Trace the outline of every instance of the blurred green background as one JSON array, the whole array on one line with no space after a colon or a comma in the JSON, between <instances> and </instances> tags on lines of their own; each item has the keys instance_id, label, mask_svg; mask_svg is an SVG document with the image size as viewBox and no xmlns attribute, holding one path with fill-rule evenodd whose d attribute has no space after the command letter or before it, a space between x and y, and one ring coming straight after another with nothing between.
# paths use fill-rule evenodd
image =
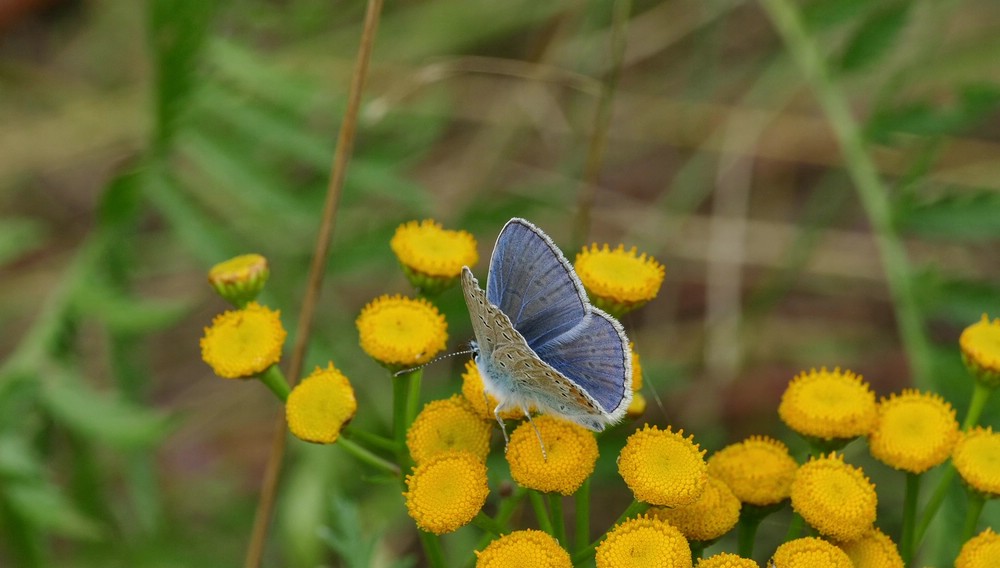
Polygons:
<instances>
[{"instance_id":1,"label":"blurred green background","mask_svg":"<svg viewBox=\"0 0 1000 568\"><path fill-rule=\"evenodd\" d=\"M506 219L523 215L545 229L571 257L585 241L633 244L667 265L660 297L624 320L644 364L648 422L683 428L710 451L754 433L794 440L775 415L781 390L803 368L837 365L862 373L880 396L911 386L938 391L964 413L971 385L958 357L957 333L985 312L1000 317L1000 4L992 0L816 0L795 3L877 170L889 209L876 222L855 187L856 160L845 159L815 95L760 4L728 0L620 1L412 0L388 2L384 9L306 369L333 359L359 390L358 426L384 431L390 419L390 379L358 349L354 318L365 303L381 293L410 293L387 243L400 222L429 217L476 234L483 259ZM271 260L272 275L265 299L294 331L364 11L363 2L312 0L149 0L5 0L0 12L0 566L240 566L279 406L260 384L219 380L199 358L201 329L226 307L205 284L207 267L236 254L259 251ZM395 486L373 480L340 449L291 443L266 566L419 565L419 544ZM610 458L623 435L612 435L595 475L595 530L612 521L630 500ZM880 526L896 535L903 485L858 442L847 453L880 487ZM958 490L925 546L924 566L950 566L962 507ZM460 294L453 289L441 298L454 348L472 336ZM462 360L427 369L425 400L455 392ZM463 559L479 537L470 527L445 540L449 555ZM787 520L779 516L764 523L760 551L781 540ZM624 52L615 64L614 13L628 7ZM887 273L877 239L901 245L901 263ZM587 153L605 124L607 141L595 176ZM590 188L594 191L586 239L574 229ZM999 526L1000 510L992 503L979 525ZM1000 409L994 398L982 423L1000 425Z\"/></svg>"}]
</instances>

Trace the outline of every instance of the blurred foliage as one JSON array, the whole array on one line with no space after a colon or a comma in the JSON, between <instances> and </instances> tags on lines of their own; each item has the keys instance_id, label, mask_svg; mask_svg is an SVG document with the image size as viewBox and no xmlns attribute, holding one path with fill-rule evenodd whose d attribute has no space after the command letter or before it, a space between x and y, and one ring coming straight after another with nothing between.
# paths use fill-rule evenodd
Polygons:
<instances>
[{"instance_id":1,"label":"blurred foliage","mask_svg":"<svg viewBox=\"0 0 1000 568\"><path fill-rule=\"evenodd\" d=\"M152 0L142 3L79 0L26 9L0 27L0 204L0 326L0 566L233 566L243 553L277 405L262 388L217 380L198 359L197 337L221 304L203 283L207 266L240 252L261 252L273 265L267 300L294 330L364 6L315 0ZM656 389L649 420L683 426L711 450L750 433L782 433L774 412L782 386L801 368L835 364L863 372L881 395L911 384L872 236L822 116L766 18L752 2L635 1L591 231L593 239L638 245L668 265L662 297L626 322L642 356L649 389ZM377 429L389 421L389 391L377 366L359 356L353 321L360 306L377 294L407 290L386 244L394 228L404 220L431 217L474 232L487 244L511 215L531 217L563 244L570 233L600 83L609 73L610 2L430 0L386 6L307 367L333 359L359 387L361 423ZM1000 66L1000 7L990 0L906 1L814 0L802 3L803 17L855 113L890 195L896 229L906 245L924 333L933 363L931 384L963 412L969 393L956 351L957 332L984 312L1000 317ZM408 566L417 548L399 500L366 493L367 480L339 450L293 444L269 565ZM726 312L743 318L725 342L713 341L718 282L709 267L736 262L742 274ZM451 292L441 299L454 345L472 336L460 296ZM924 557L942 566L955 552L947 508ZM453 391L460 362L429 371L427 398ZM717 220L741 220L733 241L718 233ZM890 509L902 500L887 481L881 507ZM983 420L996 426L1000 412L994 399ZM997 526L1000 512L987 506L984 522ZM614 452L622 438L609 437L602 452Z\"/></svg>"}]
</instances>

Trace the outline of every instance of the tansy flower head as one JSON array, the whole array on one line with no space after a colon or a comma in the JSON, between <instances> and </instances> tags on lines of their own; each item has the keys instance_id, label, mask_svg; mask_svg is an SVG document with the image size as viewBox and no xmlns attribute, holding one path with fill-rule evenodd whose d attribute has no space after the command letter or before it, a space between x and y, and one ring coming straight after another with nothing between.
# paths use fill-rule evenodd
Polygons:
<instances>
[{"instance_id":1,"label":"tansy flower head","mask_svg":"<svg viewBox=\"0 0 1000 568\"><path fill-rule=\"evenodd\" d=\"M671 428L664 430L646 425L642 430L638 430L629 437L618 459L619 472L637 500L654 505L674 507L690 504L699 498L707 483L707 468L704 458L705 452L693 441L693 437L683 437L683 431L673 432Z\"/></svg>"},{"instance_id":2,"label":"tansy flower head","mask_svg":"<svg viewBox=\"0 0 1000 568\"><path fill-rule=\"evenodd\" d=\"M465 451L437 455L416 467L412 474L406 477L407 491L404 495L408 512L420 529L437 535L452 532L469 523L482 508L489 493L486 467L478 457Z\"/></svg>"},{"instance_id":3,"label":"tansy flower head","mask_svg":"<svg viewBox=\"0 0 1000 568\"><path fill-rule=\"evenodd\" d=\"M634 344L630 342L631 361L632 373L632 389L634 393L640 391L643 385L643 377L642 368L639 356L634 348Z\"/></svg>"},{"instance_id":4,"label":"tansy flower head","mask_svg":"<svg viewBox=\"0 0 1000 568\"><path fill-rule=\"evenodd\" d=\"M870 530L876 516L877 497L874 486L860 469L844 463L842 456L835 454L812 459L798 469L791 488L791 501L793 509L821 534L840 541L850 541L861 537Z\"/></svg>"},{"instance_id":5,"label":"tansy flower head","mask_svg":"<svg viewBox=\"0 0 1000 568\"><path fill-rule=\"evenodd\" d=\"M963 359L967 367L976 379L990 388L1000 387L1000 319L994 319L990 321L987 315L983 314L980 321L967 327L960 336L959 342Z\"/></svg>"},{"instance_id":6,"label":"tansy flower head","mask_svg":"<svg viewBox=\"0 0 1000 568\"><path fill-rule=\"evenodd\" d=\"M700 498L691 504L673 508L651 508L650 513L654 516L668 522L679 529L689 541L711 541L729 532L739 521L741 503L726 484L718 478L709 475L708 483Z\"/></svg>"},{"instance_id":7,"label":"tansy flower head","mask_svg":"<svg viewBox=\"0 0 1000 568\"><path fill-rule=\"evenodd\" d=\"M629 418L635 419L643 415L645 411L647 404L645 397L640 393L633 393L632 399L627 409L626 414Z\"/></svg>"},{"instance_id":8,"label":"tansy flower head","mask_svg":"<svg viewBox=\"0 0 1000 568\"><path fill-rule=\"evenodd\" d=\"M266 258L258 254L245 254L228 260L215 265L210 269L208 277L209 282L219 295L235 306L242 307L256 298L268 280L269 270Z\"/></svg>"},{"instance_id":9,"label":"tansy flower head","mask_svg":"<svg viewBox=\"0 0 1000 568\"><path fill-rule=\"evenodd\" d=\"M484 550L475 552L477 559L476 568L512 568L516 567L561 568L572 568L572 563L569 554L554 538L543 531L529 529L512 532L491 542Z\"/></svg>"},{"instance_id":10,"label":"tansy flower head","mask_svg":"<svg viewBox=\"0 0 1000 568\"><path fill-rule=\"evenodd\" d=\"M471 453L484 462L488 453L492 424L481 419L462 395L455 395L448 399L433 401L425 405L408 430L406 442L413 461L419 464L436 455L451 451L465 451Z\"/></svg>"},{"instance_id":11,"label":"tansy flower head","mask_svg":"<svg viewBox=\"0 0 1000 568\"><path fill-rule=\"evenodd\" d=\"M798 465L790 455L787 446L778 440L761 436L754 436L742 442L730 445L715 453L708 461L709 474L722 479L740 501L757 506L766 506L776 504L789 497L792 484Z\"/></svg>"},{"instance_id":12,"label":"tansy flower head","mask_svg":"<svg viewBox=\"0 0 1000 568\"><path fill-rule=\"evenodd\" d=\"M280 321L280 312L271 310L254 302L250 302L245 308L227 311L215 317L210 327L205 328L205 333L200 342L203 360L212 367L216 374L225 378L247 378L257 375L280 360L282 347L287 334Z\"/></svg>"},{"instance_id":13,"label":"tansy flower head","mask_svg":"<svg viewBox=\"0 0 1000 568\"><path fill-rule=\"evenodd\" d=\"M362 349L370 356L389 368L395 370L424 364L445 348L447 339L447 323L436 307L423 298L413 299L400 296L383 295L365 306L356 320Z\"/></svg>"},{"instance_id":14,"label":"tansy flower head","mask_svg":"<svg viewBox=\"0 0 1000 568\"><path fill-rule=\"evenodd\" d=\"M482 378L475 362L471 359L466 362L465 369L462 375L462 393L479 416L491 423L495 422L494 410L499 402L491 395L485 394ZM500 418L507 420L516 420L524 418L524 412L519 408L510 408L500 412ZM529 412L536 410L532 406Z\"/></svg>"},{"instance_id":15,"label":"tansy flower head","mask_svg":"<svg viewBox=\"0 0 1000 568\"><path fill-rule=\"evenodd\" d=\"M1000 433L994 433L991 428L976 427L962 434L952 453L952 462L965 483L974 490L992 498L1000 497Z\"/></svg>"},{"instance_id":16,"label":"tansy flower head","mask_svg":"<svg viewBox=\"0 0 1000 568\"><path fill-rule=\"evenodd\" d=\"M402 266L411 284L419 290L432 295L439 293L456 282L463 266L474 266L478 260L477 243L472 235L464 231L445 230L439 223L431 220L411 221L399 226L391 240L390 245Z\"/></svg>"},{"instance_id":17,"label":"tansy flower head","mask_svg":"<svg viewBox=\"0 0 1000 568\"><path fill-rule=\"evenodd\" d=\"M945 461L951 453L959 433L954 409L938 395L921 393L911 389L882 400L878 406L878 421L869 436L869 445L872 456L892 467L912 473L921 473Z\"/></svg>"},{"instance_id":18,"label":"tansy flower head","mask_svg":"<svg viewBox=\"0 0 1000 568\"><path fill-rule=\"evenodd\" d=\"M744 558L732 553L719 553L710 557L698 560L695 568L760 568L755 560Z\"/></svg>"},{"instance_id":19,"label":"tansy flower head","mask_svg":"<svg viewBox=\"0 0 1000 568\"><path fill-rule=\"evenodd\" d=\"M814 369L807 373L803 372L792 380L782 396L778 409L780 417L790 428L803 435L823 440L842 439L848 440L868 433L876 421L876 406L875 395L861 377L849 371L842 371L838 368L831 372L824 368L819 371Z\"/></svg>"},{"instance_id":20,"label":"tansy flower head","mask_svg":"<svg viewBox=\"0 0 1000 568\"><path fill-rule=\"evenodd\" d=\"M354 391L347 378L330 363L326 369L318 368L291 391L286 402L286 419L290 430L296 437L309 442L328 444L336 442L343 426L353 418L357 408Z\"/></svg>"},{"instance_id":21,"label":"tansy flower head","mask_svg":"<svg viewBox=\"0 0 1000 568\"><path fill-rule=\"evenodd\" d=\"M511 435L506 454L512 476L519 485L542 492L557 492L567 496L575 493L594 469L598 454L598 446L594 434L581 426L546 415L533 418L534 428L530 422L522 422ZM544 458L535 429L537 428L545 447L546 454Z\"/></svg>"},{"instance_id":22,"label":"tansy flower head","mask_svg":"<svg viewBox=\"0 0 1000 568\"><path fill-rule=\"evenodd\" d=\"M574 264L577 273L595 305L618 317L646 303L657 295L664 278L665 271L663 265L645 254L638 255L635 246L626 251L623 244L612 250L607 244L600 247L595 243L589 248L585 247L576 257Z\"/></svg>"},{"instance_id":23,"label":"tansy flower head","mask_svg":"<svg viewBox=\"0 0 1000 568\"><path fill-rule=\"evenodd\" d=\"M958 556L955 561L955 568L996 568L997 559L1000 558L1000 536L990 528L986 528L983 532L967 541L962 547Z\"/></svg>"},{"instance_id":24,"label":"tansy flower head","mask_svg":"<svg viewBox=\"0 0 1000 568\"><path fill-rule=\"evenodd\" d=\"M781 568L855 568L846 552L834 545L822 539L813 537L805 537L786 542L778 547L771 560L773 566Z\"/></svg>"},{"instance_id":25,"label":"tansy flower head","mask_svg":"<svg viewBox=\"0 0 1000 568\"><path fill-rule=\"evenodd\" d=\"M903 561L894 542L878 528L874 529L861 538L839 546L847 553L855 568L904 568Z\"/></svg>"},{"instance_id":26,"label":"tansy flower head","mask_svg":"<svg viewBox=\"0 0 1000 568\"><path fill-rule=\"evenodd\" d=\"M679 530L665 521L645 516L641 516L624 522L614 527L606 536L596 549L596 568L690 568L692 564L690 546Z\"/></svg>"}]
</instances>

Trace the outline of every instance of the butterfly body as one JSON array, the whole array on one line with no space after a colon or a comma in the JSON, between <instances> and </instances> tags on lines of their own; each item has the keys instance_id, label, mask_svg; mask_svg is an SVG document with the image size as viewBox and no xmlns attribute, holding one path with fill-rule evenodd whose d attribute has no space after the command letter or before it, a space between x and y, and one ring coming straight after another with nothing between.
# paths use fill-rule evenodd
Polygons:
<instances>
[{"instance_id":1,"label":"butterfly body","mask_svg":"<svg viewBox=\"0 0 1000 568\"><path fill-rule=\"evenodd\" d=\"M530 409L564 418L597 432L621 419L631 400L631 362L628 341L620 324L608 314L590 305L583 287L570 264L547 235L526 220L514 218L500 232L491 260L486 290L482 290L467 266L463 269L462 284L476 339L473 343L474 357L484 383L484 390L499 401L495 414L510 408L520 408L527 416Z\"/></svg>"}]
</instances>

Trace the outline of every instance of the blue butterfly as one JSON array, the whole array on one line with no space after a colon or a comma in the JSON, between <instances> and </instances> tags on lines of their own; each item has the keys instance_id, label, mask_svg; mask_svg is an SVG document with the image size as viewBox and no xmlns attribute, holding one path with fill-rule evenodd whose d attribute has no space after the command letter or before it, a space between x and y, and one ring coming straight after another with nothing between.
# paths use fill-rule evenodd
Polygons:
<instances>
[{"instance_id":1,"label":"blue butterfly","mask_svg":"<svg viewBox=\"0 0 1000 568\"><path fill-rule=\"evenodd\" d=\"M494 396L499 403L494 412L507 440L507 433L500 412L517 407L530 419L530 408L577 423L593 431L600 431L624 417L632 397L632 372L629 342L620 323L611 316L590 304L584 288L570 263L546 234L525 219L513 218L501 229L491 258L486 290L482 290L468 266L463 268L462 285L476 339L472 344L473 356L483 380L485 392Z\"/></svg>"}]
</instances>

